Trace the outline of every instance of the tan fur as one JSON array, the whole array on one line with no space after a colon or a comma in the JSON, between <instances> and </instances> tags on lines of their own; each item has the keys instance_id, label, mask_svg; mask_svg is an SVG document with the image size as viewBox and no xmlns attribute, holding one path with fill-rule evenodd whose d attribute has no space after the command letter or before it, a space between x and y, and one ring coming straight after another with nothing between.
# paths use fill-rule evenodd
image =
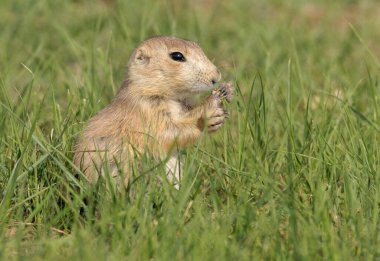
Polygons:
<instances>
[{"instance_id":1,"label":"tan fur","mask_svg":"<svg viewBox=\"0 0 380 261\"><path fill-rule=\"evenodd\" d=\"M140 154L146 151L156 159L165 159L174 151L185 148L199 139L207 123L209 132L214 131L222 126L225 118L225 112L221 104L221 98L215 90L201 105L193 107L190 100L197 93L211 90L214 83L220 80L220 72L209 60L198 45L193 42L173 37L161 36L148 39L141 43L131 55L128 65L127 77L122 87L111 103L90 120L83 134L78 140L74 160L76 165L80 167L91 182L96 182L98 175L107 169L115 179L119 179L118 169L121 169L124 175L124 184L128 183L128 173ZM185 62L173 61L169 55L173 52L181 52L186 58ZM170 163L175 165L173 159Z\"/></svg>"}]
</instances>

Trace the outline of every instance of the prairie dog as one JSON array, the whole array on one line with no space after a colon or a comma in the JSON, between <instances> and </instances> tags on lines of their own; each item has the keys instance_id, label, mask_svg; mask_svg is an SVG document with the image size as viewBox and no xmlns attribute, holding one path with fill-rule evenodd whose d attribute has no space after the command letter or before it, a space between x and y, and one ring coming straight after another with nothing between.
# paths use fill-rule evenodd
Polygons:
<instances>
[{"instance_id":1,"label":"prairie dog","mask_svg":"<svg viewBox=\"0 0 380 261\"><path fill-rule=\"evenodd\" d=\"M127 76L121 88L110 104L89 120L86 128L78 140L75 150L74 162L84 173L90 182L94 182L107 171L119 183L127 184L130 169L140 154L147 152L155 158L161 160L168 159L167 164L168 179L178 188L180 179L181 165L177 157L177 152L196 142L201 136L205 128L210 132L214 132L222 126L226 118L226 113L222 105L222 99L231 100L233 95L233 87L231 83L221 84L201 105L193 105L191 99L195 94L212 90L221 78L221 74L217 68L206 56L201 48L194 42L170 36L158 36L145 40L132 53L128 63Z\"/></svg>"}]
</instances>

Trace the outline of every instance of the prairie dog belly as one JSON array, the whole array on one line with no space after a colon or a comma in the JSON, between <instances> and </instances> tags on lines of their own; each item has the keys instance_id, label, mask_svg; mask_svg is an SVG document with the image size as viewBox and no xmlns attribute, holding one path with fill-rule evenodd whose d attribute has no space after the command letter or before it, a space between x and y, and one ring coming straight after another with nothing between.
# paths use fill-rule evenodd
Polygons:
<instances>
[{"instance_id":1,"label":"prairie dog belly","mask_svg":"<svg viewBox=\"0 0 380 261\"><path fill-rule=\"evenodd\" d=\"M166 170L168 181L173 184L174 187L178 190L179 190L179 185L181 181L182 169L182 163L181 163L179 155L174 155L172 156L171 156L166 164Z\"/></svg>"}]
</instances>

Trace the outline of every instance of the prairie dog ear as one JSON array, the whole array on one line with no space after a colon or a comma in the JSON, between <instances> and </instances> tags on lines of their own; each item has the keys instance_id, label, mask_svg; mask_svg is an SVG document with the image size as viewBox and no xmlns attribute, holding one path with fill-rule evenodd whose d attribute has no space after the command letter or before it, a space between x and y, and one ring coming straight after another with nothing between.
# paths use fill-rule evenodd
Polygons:
<instances>
[{"instance_id":1,"label":"prairie dog ear","mask_svg":"<svg viewBox=\"0 0 380 261\"><path fill-rule=\"evenodd\" d=\"M142 48L140 48L136 50L134 57L134 61L138 64L144 64L144 65L149 63L150 59L150 57L146 49Z\"/></svg>"}]
</instances>

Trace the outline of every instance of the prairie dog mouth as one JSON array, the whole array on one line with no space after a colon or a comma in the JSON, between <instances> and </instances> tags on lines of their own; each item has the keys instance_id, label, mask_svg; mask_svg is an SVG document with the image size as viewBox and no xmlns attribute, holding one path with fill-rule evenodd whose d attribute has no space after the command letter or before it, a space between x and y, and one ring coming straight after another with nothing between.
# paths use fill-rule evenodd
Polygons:
<instances>
[{"instance_id":1,"label":"prairie dog mouth","mask_svg":"<svg viewBox=\"0 0 380 261\"><path fill-rule=\"evenodd\" d=\"M191 89L193 93L196 92L194 93L206 92L210 91L216 87L217 87L217 83L213 84L197 83L199 84L193 85Z\"/></svg>"}]
</instances>

